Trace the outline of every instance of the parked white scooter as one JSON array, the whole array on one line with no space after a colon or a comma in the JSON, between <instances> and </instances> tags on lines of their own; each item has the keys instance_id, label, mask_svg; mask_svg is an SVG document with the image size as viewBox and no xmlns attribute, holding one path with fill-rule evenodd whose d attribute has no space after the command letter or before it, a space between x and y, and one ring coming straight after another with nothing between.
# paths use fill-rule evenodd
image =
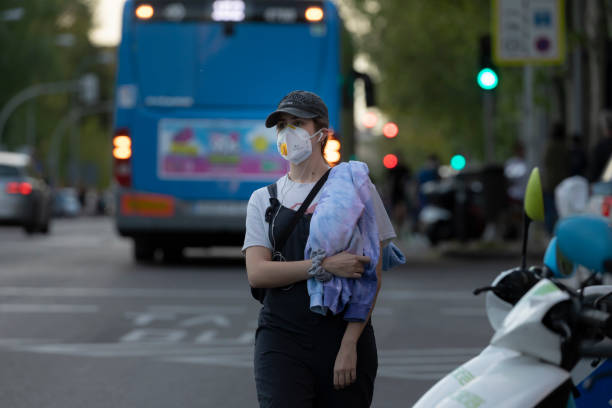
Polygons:
<instances>
[{"instance_id":1,"label":"parked white scooter","mask_svg":"<svg viewBox=\"0 0 612 408\"><path fill-rule=\"evenodd\" d=\"M612 372L599 372L600 357L612 357L612 348L608 339L612 334L612 320L607 308L612 309L612 286L592 286L578 292L553 279L542 278L524 284L533 285L510 312L497 310L508 315L499 323L492 323L497 330L488 347L478 356L461 366L434 385L416 404L414 408L490 407L574 407L575 384L581 383L589 376L590 389L595 389L603 377L612 376ZM562 221L557 228L556 253L560 265L579 264L595 271L612 272L612 229L602 218L577 217ZM525 202L526 212L535 220L544 213L535 203L541 205L541 192L537 170L530 180ZM608 406L610 388L605 387L602 395L587 395L593 403L585 404L587 394L577 398L578 406ZM518 278L515 283L523 281L519 273L514 273ZM521 285L510 284L510 289Z\"/></svg>"}]
</instances>

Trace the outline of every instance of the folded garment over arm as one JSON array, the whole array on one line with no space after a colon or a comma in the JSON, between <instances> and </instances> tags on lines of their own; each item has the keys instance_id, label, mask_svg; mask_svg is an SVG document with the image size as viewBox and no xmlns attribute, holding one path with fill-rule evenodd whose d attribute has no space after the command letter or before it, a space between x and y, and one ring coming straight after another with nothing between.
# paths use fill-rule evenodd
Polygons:
<instances>
[{"instance_id":1,"label":"folded garment over arm","mask_svg":"<svg viewBox=\"0 0 612 408\"><path fill-rule=\"evenodd\" d=\"M342 163L331 170L329 177L321 192L321 196L310 223L310 233L305 250L305 259L310 259L313 253L323 251L329 256L345 251L355 254L368 256L371 262L365 266L361 279L350 279L333 276L328 282L321 282L314 278L308 279L308 289L311 301L310 306L312 311L323 314L330 310L333 314L344 312L344 319L348 321L363 321L367 318L373 303L377 289L376 267L380 256L380 242L374 207L371 194L373 190L367 165L361 162L352 161L348 163Z\"/></svg>"}]
</instances>

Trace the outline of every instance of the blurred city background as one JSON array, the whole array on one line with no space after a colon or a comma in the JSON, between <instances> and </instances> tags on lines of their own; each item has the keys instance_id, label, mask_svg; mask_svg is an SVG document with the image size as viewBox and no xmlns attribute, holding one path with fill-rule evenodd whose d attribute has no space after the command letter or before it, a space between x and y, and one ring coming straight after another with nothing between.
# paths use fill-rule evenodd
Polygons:
<instances>
[{"instance_id":1,"label":"blurred city background","mask_svg":"<svg viewBox=\"0 0 612 408\"><path fill-rule=\"evenodd\" d=\"M539 263L557 219L580 212L609 216L612 205L612 1L564 0L311 0L4 0L0 6L0 353L6 363L0 373L4 386L0 405L10 407L256 406L252 370L252 344L258 306L250 297L241 253L247 200L252 192L284 174L288 167L276 151L276 135L262 123L284 95L297 88L316 92L327 102L334 134L324 152L331 165L350 160L366 161L398 235L396 242L409 261L389 273L373 318L381 357L374 407L408 406L435 381L483 348L493 331L486 323L483 300L470 292L520 261L524 189L531 167L541 168L547 222L534 225L528 248L532 262Z\"/></svg>"}]
</instances>

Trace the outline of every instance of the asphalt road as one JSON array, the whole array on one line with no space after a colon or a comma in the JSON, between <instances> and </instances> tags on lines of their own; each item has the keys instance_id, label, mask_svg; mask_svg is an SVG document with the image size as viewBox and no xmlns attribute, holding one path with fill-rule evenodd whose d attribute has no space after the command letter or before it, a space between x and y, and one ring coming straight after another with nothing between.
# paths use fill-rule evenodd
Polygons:
<instances>
[{"instance_id":1,"label":"asphalt road","mask_svg":"<svg viewBox=\"0 0 612 408\"><path fill-rule=\"evenodd\" d=\"M131 243L116 236L110 218L82 218L54 221L51 235L28 237L18 228L0 228L0 394L0 406L10 408L35 407L87 408L180 407L257 407L252 370L252 352L258 304L250 298L242 259L238 248L189 251L188 259L177 265L136 265L131 259ZM411 259L407 265L386 273L373 320L379 352L379 365L373 407L409 407L438 379L474 355L486 345L492 334L484 313L484 298L472 296L471 289L489 283L498 272L513 265L513 259L428 259L422 260Z\"/></svg>"}]
</instances>

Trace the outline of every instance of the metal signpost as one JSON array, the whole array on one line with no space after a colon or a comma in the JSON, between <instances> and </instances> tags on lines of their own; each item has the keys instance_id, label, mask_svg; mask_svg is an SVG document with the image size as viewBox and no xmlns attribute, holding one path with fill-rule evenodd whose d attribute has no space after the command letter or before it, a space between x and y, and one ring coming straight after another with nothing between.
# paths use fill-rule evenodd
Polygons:
<instances>
[{"instance_id":1,"label":"metal signpost","mask_svg":"<svg viewBox=\"0 0 612 408\"><path fill-rule=\"evenodd\" d=\"M565 57L565 29L564 0L493 0L493 56L496 64L506 66L523 66L524 75L523 88L523 121L522 136L527 152L527 159L530 164L534 164L537 160L538 143L534 133L533 74L533 65L554 65L563 64Z\"/></svg>"}]
</instances>

